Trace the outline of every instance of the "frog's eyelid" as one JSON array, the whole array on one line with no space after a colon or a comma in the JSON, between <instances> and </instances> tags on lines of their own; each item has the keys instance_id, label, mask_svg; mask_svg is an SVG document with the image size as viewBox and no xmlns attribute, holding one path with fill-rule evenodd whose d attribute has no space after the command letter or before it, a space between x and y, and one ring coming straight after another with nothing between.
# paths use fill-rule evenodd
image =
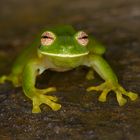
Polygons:
<instances>
[{"instance_id":1,"label":"frog's eyelid","mask_svg":"<svg viewBox=\"0 0 140 140\"><path fill-rule=\"evenodd\" d=\"M42 35L41 38L50 38L48 36Z\"/></svg>"},{"instance_id":2,"label":"frog's eyelid","mask_svg":"<svg viewBox=\"0 0 140 140\"><path fill-rule=\"evenodd\" d=\"M44 36L46 35L42 36L41 37L41 38L46 39L54 39L54 38L50 36Z\"/></svg>"},{"instance_id":3,"label":"frog's eyelid","mask_svg":"<svg viewBox=\"0 0 140 140\"><path fill-rule=\"evenodd\" d=\"M77 38L80 39L87 39L88 37L88 35L86 35L82 37Z\"/></svg>"},{"instance_id":4,"label":"frog's eyelid","mask_svg":"<svg viewBox=\"0 0 140 140\"><path fill-rule=\"evenodd\" d=\"M51 39L55 39L55 35L56 36L53 32L49 31L46 31L42 33L41 38L45 38L43 39L47 38Z\"/></svg>"},{"instance_id":5,"label":"frog's eyelid","mask_svg":"<svg viewBox=\"0 0 140 140\"><path fill-rule=\"evenodd\" d=\"M49 31L45 31L41 36L41 44L45 46L47 46L51 45L54 41L56 37L55 38L55 34Z\"/></svg>"},{"instance_id":6,"label":"frog's eyelid","mask_svg":"<svg viewBox=\"0 0 140 140\"><path fill-rule=\"evenodd\" d=\"M86 46L87 45L89 41L88 38L88 33L87 35L84 31L80 31L76 33L76 39L78 42L80 44L84 46Z\"/></svg>"},{"instance_id":7,"label":"frog's eyelid","mask_svg":"<svg viewBox=\"0 0 140 140\"><path fill-rule=\"evenodd\" d=\"M78 31L75 35L75 38L78 39L87 39L88 38L88 34L86 32L82 31Z\"/></svg>"}]
</instances>

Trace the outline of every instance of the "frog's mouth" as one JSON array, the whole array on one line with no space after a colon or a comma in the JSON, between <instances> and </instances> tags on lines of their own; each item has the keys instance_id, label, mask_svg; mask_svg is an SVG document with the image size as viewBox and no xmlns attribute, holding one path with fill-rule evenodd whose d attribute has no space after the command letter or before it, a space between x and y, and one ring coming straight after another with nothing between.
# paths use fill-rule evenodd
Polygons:
<instances>
[{"instance_id":1,"label":"frog's mouth","mask_svg":"<svg viewBox=\"0 0 140 140\"><path fill-rule=\"evenodd\" d=\"M75 57L79 57L87 55L89 52L87 52L80 54L58 54L45 52L41 52L41 54L51 56L62 57L67 58L67 57L71 58Z\"/></svg>"}]
</instances>

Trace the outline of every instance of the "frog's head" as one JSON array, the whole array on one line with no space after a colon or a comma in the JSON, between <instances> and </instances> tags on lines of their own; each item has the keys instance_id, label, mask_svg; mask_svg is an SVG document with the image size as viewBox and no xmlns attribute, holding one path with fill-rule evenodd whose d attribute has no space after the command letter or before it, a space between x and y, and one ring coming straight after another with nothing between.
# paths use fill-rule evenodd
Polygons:
<instances>
[{"instance_id":1,"label":"frog's head","mask_svg":"<svg viewBox=\"0 0 140 140\"><path fill-rule=\"evenodd\" d=\"M88 36L84 31L80 31L76 32L73 30L67 31L66 29L64 32L63 28L61 31L59 28L59 31L51 30L46 31L42 33L41 38L41 44L39 48L39 53L44 54L42 55L53 56L62 57L66 58L71 57L77 57L87 55L89 52L87 48L88 42L89 42L88 37Z\"/></svg>"}]
</instances>

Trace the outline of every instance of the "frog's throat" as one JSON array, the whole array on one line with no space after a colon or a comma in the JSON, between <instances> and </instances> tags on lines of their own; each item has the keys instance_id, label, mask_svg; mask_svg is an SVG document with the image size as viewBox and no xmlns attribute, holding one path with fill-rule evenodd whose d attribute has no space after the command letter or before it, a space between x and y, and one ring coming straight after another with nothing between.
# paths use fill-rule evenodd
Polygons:
<instances>
[{"instance_id":1,"label":"frog's throat","mask_svg":"<svg viewBox=\"0 0 140 140\"><path fill-rule=\"evenodd\" d=\"M70 57L70 58L74 57L78 57L87 55L89 52L87 52L80 54L57 54L44 52L41 52L41 54L51 56L64 57Z\"/></svg>"}]
</instances>

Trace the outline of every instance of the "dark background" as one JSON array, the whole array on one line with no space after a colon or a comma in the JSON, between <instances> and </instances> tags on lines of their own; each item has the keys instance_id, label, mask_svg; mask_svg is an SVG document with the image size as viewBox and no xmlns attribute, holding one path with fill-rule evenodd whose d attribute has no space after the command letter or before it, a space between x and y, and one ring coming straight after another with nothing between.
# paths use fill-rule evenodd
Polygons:
<instances>
[{"instance_id":1,"label":"dark background","mask_svg":"<svg viewBox=\"0 0 140 140\"><path fill-rule=\"evenodd\" d=\"M107 50L105 57L117 74L122 85L128 90L140 93L140 12L140 0L53 0L49 1L45 0L4 0L0 2L0 75L9 73L13 60L20 51L32 41L42 28L60 24L68 24L72 25L77 29L82 29L93 35L106 46ZM8 82L0 86L0 140L71 140L140 140L140 100L133 102L128 101L126 105L120 108L116 102L115 93L109 94L107 103L102 103L98 102L98 94L96 92L86 93L85 89L89 86L104 82L96 75L97 80L87 81L84 79L88 68L80 68L69 72L61 73L52 72L50 71L41 76L38 80L37 85L41 87L51 86L55 86L59 89L55 94L59 97L62 108L59 112L54 112L46 106L42 106L42 114L31 114L31 102L23 93L21 88L15 88Z\"/></svg>"}]
</instances>

